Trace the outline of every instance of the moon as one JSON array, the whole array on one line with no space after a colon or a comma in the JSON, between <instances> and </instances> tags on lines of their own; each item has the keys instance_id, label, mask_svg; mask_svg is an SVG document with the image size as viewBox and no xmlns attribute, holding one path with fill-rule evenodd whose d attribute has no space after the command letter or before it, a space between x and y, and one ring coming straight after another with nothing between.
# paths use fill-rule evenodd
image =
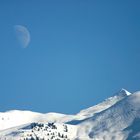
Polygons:
<instances>
[{"instance_id":1,"label":"moon","mask_svg":"<svg viewBox=\"0 0 140 140\"><path fill-rule=\"evenodd\" d=\"M16 35L17 40L19 44L22 48L27 48L30 42L30 37L31 39L30 34L29 30L25 27L26 26L21 25L15 25L14 27Z\"/></svg>"}]
</instances>

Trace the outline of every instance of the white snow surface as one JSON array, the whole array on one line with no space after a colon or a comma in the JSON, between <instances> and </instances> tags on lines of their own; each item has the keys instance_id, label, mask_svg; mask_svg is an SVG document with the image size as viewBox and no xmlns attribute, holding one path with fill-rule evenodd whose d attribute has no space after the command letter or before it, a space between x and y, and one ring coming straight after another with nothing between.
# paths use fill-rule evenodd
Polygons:
<instances>
[{"instance_id":1,"label":"white snow surface","mask_svg":"<svg viewBox=\"0 0 140 140\"><path fill-rule=\"evenodd\" d=\"M122 89L112 96L100 103L92 107L85 109L74 115L68 115L56 113L47 113L45 114L28 111L22 111L16 110L4 112L0 112L0 140L140 140L140 91L131 94L131 93L124 89Z\"/></svg>"}]
</instances>

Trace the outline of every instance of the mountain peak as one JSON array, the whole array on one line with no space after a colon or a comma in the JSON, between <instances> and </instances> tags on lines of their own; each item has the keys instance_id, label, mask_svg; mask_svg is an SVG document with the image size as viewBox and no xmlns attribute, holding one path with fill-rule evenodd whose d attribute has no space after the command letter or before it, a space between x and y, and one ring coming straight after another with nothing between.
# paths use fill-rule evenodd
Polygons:
<instances>
[{"instance_id":1,"label":"mountain peak","mask_svg":"<svg viewBox=\"0 0 140 140\"><path fill-rule=\"evenodd\" d=\"M131 95L132 94L125 89L123 87L122 89L114 95L123 97Z\"/></svg>"}]
</instances>

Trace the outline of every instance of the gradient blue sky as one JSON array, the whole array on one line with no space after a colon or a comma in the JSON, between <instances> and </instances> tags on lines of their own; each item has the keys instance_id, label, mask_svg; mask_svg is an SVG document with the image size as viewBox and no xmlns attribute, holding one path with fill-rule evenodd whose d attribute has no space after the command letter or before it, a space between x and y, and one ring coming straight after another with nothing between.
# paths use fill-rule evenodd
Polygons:
<instances>
[{"instance_id":1,"label":"gradient blue sky","mask_svg":"<svg viewBox=\"0 0 140 140\"><path fill-rule=\"evenodd\" d=\"M140 0L19 0L1 0L0 3L0 111L5 111L13 109L22 109L43 112L48 112L75 113L82 109L89 107L97 103L110 96L123 87L132 92L140 90ZM26 26L30 32L31 36L31 41L28 48L24 49L19 46L15 37L13 27L18 24Z\"/></svg>"}]
</instances>

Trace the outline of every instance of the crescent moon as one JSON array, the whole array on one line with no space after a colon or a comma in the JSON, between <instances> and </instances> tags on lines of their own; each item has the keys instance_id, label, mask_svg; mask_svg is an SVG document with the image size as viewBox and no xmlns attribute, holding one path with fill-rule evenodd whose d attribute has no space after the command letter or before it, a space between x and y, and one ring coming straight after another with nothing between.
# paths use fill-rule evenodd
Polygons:
<instances>
[{"instance_id":1,"label":"crescent moon","mask_svg":"<svg viewBox=\"0 0 140 140\"><path fill-rule=\"evenodd\" d=\"M15 25L14 27L17 39L19 43L22 48L27 48L30 42L30 33L28 29L24 26L20 25Z\"/></svg>"}]
</instances>

